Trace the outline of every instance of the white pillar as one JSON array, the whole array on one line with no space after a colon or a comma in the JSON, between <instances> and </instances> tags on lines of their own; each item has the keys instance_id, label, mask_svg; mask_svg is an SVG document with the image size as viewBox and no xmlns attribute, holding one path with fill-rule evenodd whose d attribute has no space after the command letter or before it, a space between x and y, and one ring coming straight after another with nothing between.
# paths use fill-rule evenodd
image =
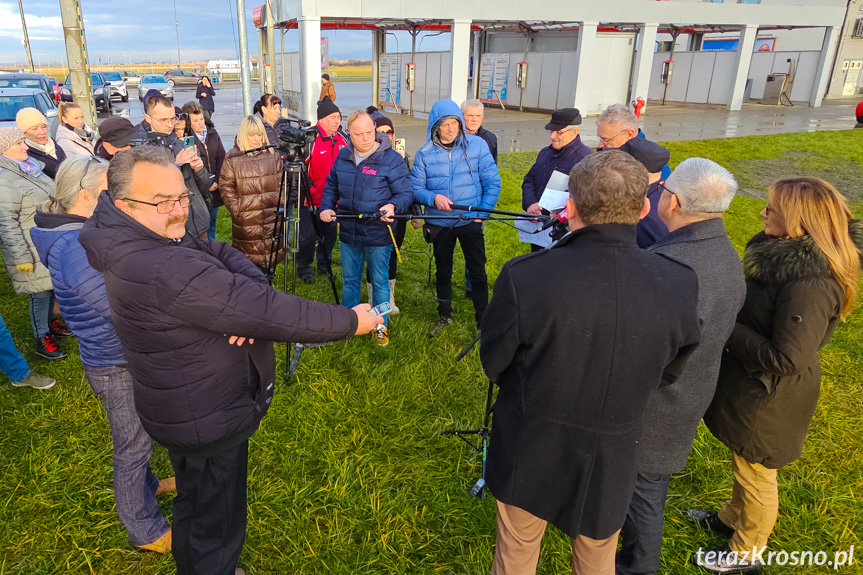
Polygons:
<instances>
[{"instance_id":1,"label":"white pillar","mask_svg":"<svg viewBox=\"0 0 863 575\"><path fill-rule=\"evenodd\" d=\"M731 95L727 108L728 110L735 111L741 109L744 92L756 39L758 30L758 25L746 25L741 31L737 54L736 72L734 76Z\"/></svg>"},{"instance_id":2,"label":"white pillar","mask_svg":"<svg viewBox=\"0 0 863 575\"><path fill-rule=\"evenodd\" d=\"M451 30L451 51L450 90L449 97L460 105L467 97L467 90L469 69L470 47L470 32L471 20L453 20Z\"/></svg>"},{"instance_id":3,"label":"white pillar","mask_svg":"<svg viewBox=\"0 0 863 575\"><path fill-rule=\"evenodd\" d=\"M321 17L300 17L298 21L299 37L299 52L301 107L302 118L313 122L316 118L316 107L321 88Z\"/></svg>"},{"instance_id":4,"label":"white pillar","mask_svg":"<svg viewBox=\"0 0 863 575\"><path fill-rule=\"evenodd\" d=\"M826 27L817 69L813 89L810 100L810 106L815 107L820 107L824 96L828 79L832 72L831 68L835 53L838 48L838 27Z\"/></svg>"},{"instance_id":5,"label":"white pillar","mask_svg":"<svg viewBox=\"0 0 863 575\"><path fill-rule=\"evenodd\" d=\"M596 63L595 55L596 47L597 22L582 22L579 26L577 44L576 67L575 72L576 80L575 99L574 106L584 113L588 111L590 104L587 100L590 80L589 72Z\"/></svg>"},{"instance_id":6,"label":"white pillar","mask_svg":"<svg viewBox=\"0 0 863 575\"><path fill-rule=\"evenodd\" d=\"M652 67L658 24L641 24L638 36L638 45L635 64L632 76L631 93L631 99L634 100L641 98L647 103L650 79ZM646 110L646 104L644 110Z\"/></svg>"}]
</instances>

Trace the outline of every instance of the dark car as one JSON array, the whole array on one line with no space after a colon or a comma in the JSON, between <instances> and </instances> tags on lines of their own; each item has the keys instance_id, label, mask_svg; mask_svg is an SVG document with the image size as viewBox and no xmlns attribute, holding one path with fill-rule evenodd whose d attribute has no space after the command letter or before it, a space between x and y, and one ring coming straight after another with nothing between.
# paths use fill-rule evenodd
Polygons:
<instances>
[{"instance_id":1,"label":"dark car","mask_svg":"<svg viewBox=\"0 0 863 575\"><path fill-rule=\"evenodd\" d=\"M196 86L198 82L203 76L199 74L185 70L169 70L163 73L169 84L181 86Z\"/></svg>"},{"instance_id":2,"label":"dark car","mask_svg":"<svg viewBox=\"0 0 863 575\"><path fill-rule=\"evenodd\" d=\"M100 73L91 73L91 80L94 98L96 107L105 112L111 112L111 105L110 90L108 84ZM71 74L68 74L61 90L61 101L70 103L73 99L71 88Z\"/></svg>"},{"instance_id":3,"label":"dark car","mask_svg":"<svg viewBox=\"0 0 863 575\"><path fill-rule=\"evenodd\" d=\"M0 75L0 88L35 88L40 89L51 97L56 99L56 93L52 85L57 85L57 80L44 74L38 73L4 73Z\"/></svg>"}]
</instances>

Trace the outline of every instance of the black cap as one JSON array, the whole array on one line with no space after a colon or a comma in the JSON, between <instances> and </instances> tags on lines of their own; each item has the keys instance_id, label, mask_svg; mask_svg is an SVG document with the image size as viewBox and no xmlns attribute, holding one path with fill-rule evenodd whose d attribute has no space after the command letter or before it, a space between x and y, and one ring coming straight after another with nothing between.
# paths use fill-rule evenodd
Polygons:
<instances>
[{"instance_id":1,"label":"black cap","mask_svg":"<svg viewBox=\"0 0 863 575\"><path fill-rule=\"evenodd\" d=\"M322 79L324 79L328 81L330 80L330 76L326 73L321 75Z\"/></svg>"},{"instance_id":2,"label":"black cap","mask_svg":"<svg viewBox=\"0 0 863 575\"><path fill-rule=\"evenodd\" d=\"M122 148L132 143L139 138L138 131L128 119L121 117L111 117L102 122L99 126L99 133L103 142L106 142L117 148Z\"/></svg>"},{"instance_id":3,"label":"black cap","mask_svg":"<svg viewBox=\"0 0 863 575\"><path fill-rule=\"evenodd\" d=\"M340 113L339 109L334 103L329 96L325 96L322 100L318 102L317 107L317 115L318 121L334 113Z\"/></svg>"},{"instance_id":4,"label":"black cap","mask_svg":"<svg viewBox=\"0 0 863 575\"><path fill-rule=\"evenodd\" d=\"M545 129L550 131L561 130L569 126L574 126L582 124L582 118L578 109L574 108L564 108L553 111L550 122L546 124Z\"/></svg>"},{"instance_id":5,"label":"black cap","mask_svg":"<svg viewBox=\"0 0 863 575\"><path fill-rule=\"evenodd\" d=\"M654 142L648 140L644 138L634 137L619 147L619 150L625 152L638 161L646 168L649 173L657 173L661 172L670 159L670 153L668 149Z\"/></svg>"}]
</instances>

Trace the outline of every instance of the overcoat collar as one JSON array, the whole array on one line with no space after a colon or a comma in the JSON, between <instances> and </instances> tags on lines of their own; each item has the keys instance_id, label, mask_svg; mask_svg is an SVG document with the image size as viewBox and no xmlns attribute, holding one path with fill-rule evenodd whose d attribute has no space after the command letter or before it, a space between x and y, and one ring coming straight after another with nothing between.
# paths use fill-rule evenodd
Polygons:
<instances>
[{"instance_id":1,"label":"overcoat collar","mask_svg":"<svg viewBox=\"0 0 863 575\"><path fill-rule=\"evenodd\" d=\"M677 229L670 233L664 238L658 241L650 247L651 252L655 248L668 245L725 237L727 234L721 218L712 218L710 219L696 222Z\"/></svg>"}]
</instances>

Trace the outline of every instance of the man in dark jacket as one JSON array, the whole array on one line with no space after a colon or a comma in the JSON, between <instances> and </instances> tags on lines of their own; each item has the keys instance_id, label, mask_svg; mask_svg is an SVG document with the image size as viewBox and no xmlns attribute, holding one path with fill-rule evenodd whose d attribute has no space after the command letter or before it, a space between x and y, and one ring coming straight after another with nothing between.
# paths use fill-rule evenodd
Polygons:
<instances>
[{"instance_id":1,"label":"man in dark jacket","mask_svg":"<svg viewBox=\"0 0 863 575\"><path fill-rule=\"evenodd\" d=\"M472 219L486 214L482 212L452 213L452 204L491 209L495 207L501 188L501 179L488 147L483 139L464 134L464 124L460 108L453 100L440 100L433 105L428 121L427 141L417 152L411 174L411 180L417 201L429 207L425 213L434 216L454 215L452 219L427 220L425 225L434 248L436 271L436 294L438 305L439 321L430 334L436 338L452 321L452 271L454 250L457 240L462 248L472 285L471 298L473 302L477 327L488 304L485 245L481 220Z\"/></svg>"},{"instance_id":2,"label":"man in dark jacket","mask_svg":"<svg viewBox=\"0 0 863 575\"><path fill-rule=\"evenodd\" d=\"M484 118L484 107L482 103L479 99L472 99L464 102L461 107L462 112L465 124L465 133L469 135L474 135L480 137L488 144L489 149L496 165L498 158L498 145L496 135L482 126Z\"/></svg>"},{"instance_id":3,"label":"man in dark jacket","mask_svg":"<svg viewBox=\"0 0 863 575\"><path fill-rule=\"evenodd\" d=\"M643 250L668 235L669 231L666 225L658 213L658 206L663 189L663 183L662 172L670 157L668 149L654 142L649 141L645 138L633 138L622 145L619 150L629 154L647 168L649 179L649 186L647 192L647 198L650 203L650 212L640 220L637 226L637 243Z\"/></svg>"},{"instance_id":4,"label":"man in dark jacket","mask_svg":"<svg viewBox=\"0 0 863 575\"><path fill-rule=\"evenodd\" d=\"M522 206L526 212L537 215L549 213L539 206L540 199L553 173L557 171L568 175L573 166L592 153L591 149L582 143L579 132L582 118L577 108L565 108L553 111L550 122L544 128L550 132L551 144L540 151L536 161L524 178L522 186ZM539 251L543 247L531 243L531 251Z\"/></svg>"},{"instance_id":5,"label":"man in dark jacket","mask_svg":"<svg viewBox=\"0 0 863 575\"><path fill-rule=\"evenodd\" d=\"M638 472L635 489L621 534L623 544L616 560L616 575L648 575L658 571L661 552L664 508L671 474L684 469L700 421L714 396L723 348L733 329L737 315L744 302L746 289L739 257L727 236L722 219L737 190L736 180L726 169L707 159L690 157L676 168L663 187L656 211L671 233L651 246L648 251L666 256L691 267L698 277L698 317L701 324L701 343L690 357L676 384L656 389L651 396L643 418L645 422L638 450ZM659 172L666 161L657 159L655 169ZM647 141L636 138L627 143Z\"/></svg>"},{"instance_id":6,"label":"man in dark jacket","mask_svg":"<svg viewBox=\"0 0 863 575\"><path fill-rule=\"evenodd\" d=\"M482 325L481 359L488 378L499 386L488 458L488 486L498 500L497 541L492 574L535 572L542 535L549 521L573 539L573 573L595 574L612 573L618 533L624 522L637 471L636 457L643 412L651 393L662 385L674 384L698 339L697 280L693 270L664 257L642 251L635 243L635 225L647 212L647 172L637 161L619 151L590 156L572 168L566 205L571 232L551 249L513 259L503 267Z\"/></svg>"},{"instance_id":7,"label":"man in dark jacket","mask_svg":"<svg viewBox=\"0 0 863 575\"><path fill-rule=\"evenodd\" d=\"M162 95L157 94L145 99L145 118L138 126L138 138L144 142L162 146L170 150L175 156L176 164L180 167L186 186L189 191L190 207L186 228L192 235L204 239L210 226L209 206L212 202L210 189L212 182L208 172L195 147L185 148L183 140L177 137L173 130L177 117L173 103Z\"/></svg>"},{"instance_id":8,"label":"man in dark jacket","mask_svg":"<svg viewBox=\"0 0 863 575\"><path fill-rule=\"evenodd\" d=\"M140 132L128 119L120 117L112 117L107 119L99 125L99 132L100 136L95 145L95 155L105 160L111 160L117 152L127 150L131 148L133 144L138 144L143 143Z\"/></svg>"},{"instance_id":9,"label":"man in dark jacket","mask_svg":"<svg viewBox=\"0 0 863 575\"><path fill-rule=\"evenodd\" d=\"M205 111L199 103L189 102L183 105L182 111L188 114L191 127L195 139L198 155L203 161L212 182L209 189L213 201L209 207L210 223L207 233L207 237L211 242L216 240L216 225L218 217L218 209L223 203L219 191L218 184L226 154L221 138L215 128L207 124Z\"/></svg>"},{"instance_id":10,"label":"man in dark jacket","mask_svg":"<svg viewBox=\"0 0 863 575\"><path fill-rule=\"evenodd\" d=\"M318 215L327 178L337 158L339 151L348 144L338 131L341 124L341 114L339 109L327 96L317 104L317 134L315 142L309 147L307 153L308 173L311 184L299 214L299 251L297 255L297 274L306 283L314 283L315 277L311 269L311 265L317 253L317 268L323 275L331 274L332 253L337 237L337 224L333 222L321 222Z\"/></svg>"},{"instance_id":11,"label":"man in dark jacket","mask_svg":"<svg viewBox=\"0 0 863 575\"><path fill-rule=\"evenodd\" d=\"M345 219L340 224L341 256L343 280L343 306L352 307L360 303L364 262L367 262L372 282L372 303L376 306L390 300L389 285L389 263L395 240L391 226L393 214L407 212L414 200L408 169L402 157L392 149L389 138L376 131L374 122L368 113L357 111L348 118L349 144L339 152L335 164L327 177L327 183L321 201L321 220L326 223L332 222L337 215L368 215L379 211L384 214L378 219ZM387 345L389 340L384 317L384 326L376 330L376 342L382 346Z\"/></svg>"},{"instance_id":12,"label":"man in dark jacket","mask_svg":"<svg viewBox=\"0 0 863 575\"><path fill-rule=\"evenodd\" d=\"M112 161L108 174L108 193L101 194L93 216L87 220L78 238L92 267L103 273L113 323L122 344L132 378L136 409L145 429L154 440L166 446L176 475L177 496L173 502L173 554L179 574L233 575L243 544L246 522L246 487L248 439L257 429L272 400L275 374L274 341L326 342L338 340L370 331L380 320L367 313L368 304L352 309L314 302L277 292L268 286L265 276L242 254L225 243L201 240L185 230L189 201L188 192L173 155L162 147L144 146L120 154Z\"/></svg>"}]
</instances>

